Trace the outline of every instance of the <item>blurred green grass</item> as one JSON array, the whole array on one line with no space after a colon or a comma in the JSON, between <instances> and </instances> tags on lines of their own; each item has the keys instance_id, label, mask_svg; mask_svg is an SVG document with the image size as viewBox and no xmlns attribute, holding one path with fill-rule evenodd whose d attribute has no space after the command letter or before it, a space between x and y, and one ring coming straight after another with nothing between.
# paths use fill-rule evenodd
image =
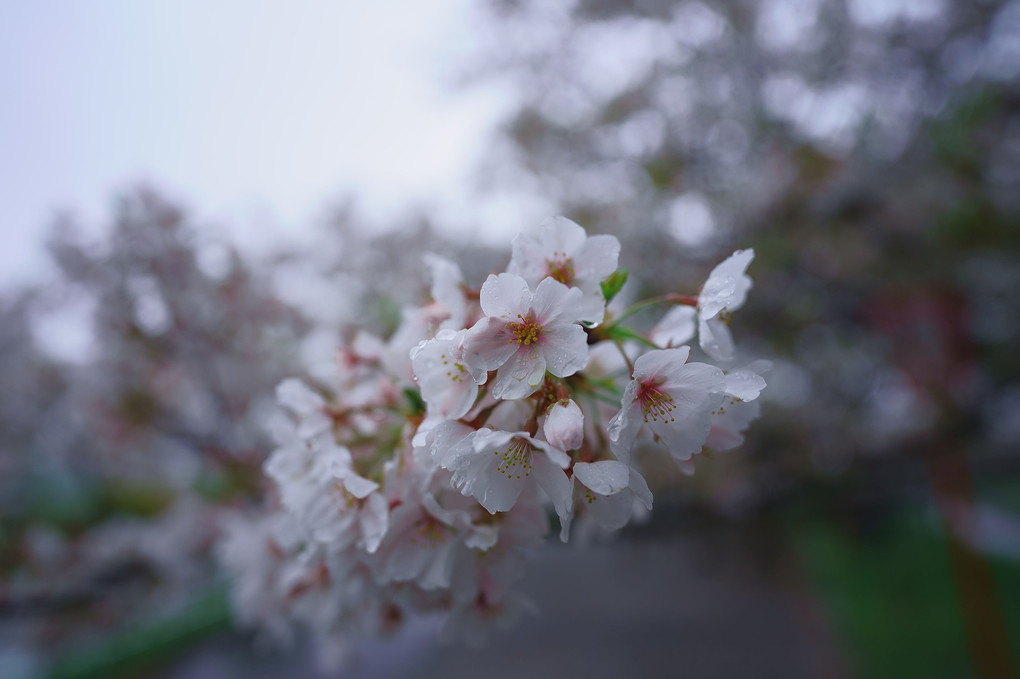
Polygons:
<instances>
[{"instance_id":1,"label":"blurred green grass","mask_svg":"<svg viewBox=\"0 0 1020 679\"><path fill-rule=\"evenodd\" d=\"M967 646L967 638L945 537L918 519L903 519L888 526L878 535L852 536L830 524L815 523L794 529L793 542L853 667L854 677L962 677L975 676ZM1020 564L994 556L988 558L1015 663L1020 648Z\"/></svg>"}]
</instances>

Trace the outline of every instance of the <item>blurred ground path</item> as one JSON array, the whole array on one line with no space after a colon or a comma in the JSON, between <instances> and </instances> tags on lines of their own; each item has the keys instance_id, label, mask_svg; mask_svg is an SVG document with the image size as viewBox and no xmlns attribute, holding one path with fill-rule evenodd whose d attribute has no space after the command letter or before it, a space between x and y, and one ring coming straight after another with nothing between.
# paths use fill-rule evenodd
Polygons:
<instances>
[{"instance_id":1,"label":"blurred ground path","mask_svg":"<svg viewBox=\"0 0 1020 679\"><path fill-rule=\"evenodd\" d=\"M497 632L485 647L442 646L437 640L438 625L431 621L413 625L400 639L368 645L357 664L339 676L361 679L371 677L485 677L489 679L527 677L618 677L671 676L700 677L840 677L844 663L795 560L777 548L751 544L745 537L701 532L667 536L660 533L581 548L551 544L532 565L522 589L538 603L543 614L507 632ZM252 658L250 653L238 654L235 640L210 643L163 675L166 679L247 677L320 677L307 656Z\"/></svg>"}]
</instances>

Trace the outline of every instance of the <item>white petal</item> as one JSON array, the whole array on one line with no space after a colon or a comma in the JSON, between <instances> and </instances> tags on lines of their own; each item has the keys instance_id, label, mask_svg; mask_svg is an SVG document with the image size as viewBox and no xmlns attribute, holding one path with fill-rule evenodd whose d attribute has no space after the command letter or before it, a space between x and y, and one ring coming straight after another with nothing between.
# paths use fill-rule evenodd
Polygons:
<instances>
[{"instance_id":1,"label":"white petal","mask_svg":"<svg viewBox=\"0 0 1020 679\"><path fill-rule=\"evenodd\" d=\"M360 525L362 533L362 541L367 552L374 553L377 549L388 528L388 504L385 498L377 493L370 496L362 509L360 516Z\"/></svg>"},{"instance_id":2,"label":"white petal","mask_svg":"<svg viewBox=\"0 0 1020 679\"><path fill-rule=\"evenodd\" d=\"M636 381L631 380L625 388L623 396L621 409L608 423L607 429L612 451L619 459L629 460L630 452L642 424L642 415L641 406L636 397L639 386Z\"/></svg>"},{"instance_id":3,"label":"white petal","mask_svg":"<svg viewBox=\"0 0 1020 679\"><path fill-rule=\"evenodd\" d=\"M532 461L530 453L526 453L524 458L518 458L515 469L506 469L504 455L514 435L507 432L485 432L481 430L471 437L471 453L461 457L450 481L462 494L475 497L483 507L491 513L510 510L516 502L528 474L523 468Z\"/></svg>"},{"instance_id":4,"label":"white petal","mask_svg":"<svg viewBox=\"0 0 1020 679\"><path fill-rule=\"evenodd\" d=\"M541 240L534 235L521 232L516 235L512 242L512 256L506 272L521 276L531 285L536 285L549 273L546 261L549 255L545 251Z\"/></svg>"},{"instance_id":5,"label":"white petal","mask_svg":"<svg viewBox=\"0 0 1020 679\"><path fill-rule=\"evenodd\" d=\"M636 469L630 468L629 486L635 499L641 503L648 511L652 510L653 497L645 479Z\"/></svg>"},{"instance_id":6,"label":"white petal","mask_svg":"<svg viewBox=\"0 0 1020 679\"><path fill-rule=\"evenodd\" d=\"M561 468L566 469L570 464L570 457L562 450L544 441L531 439L533 447L543 452L550 461Z\"/></svg>"},{"instance_id":7,"label":"white petal","mask_svg":"<svg viewBox=\"0 0 1020 679\"><path fill-rule=\"evenodd\" d=\"M678 347L687 343L694 337L697 328L695 320L697 315L697 310L693 306L679 305L671 309L652 329L650 333L650 340L661 347Z\"/></svg>"},{"instance_id":8,"label":"white petal","mask_svg":"<svg viewBox=\"0 0 1020 679\"><path fill-rule=\"evenodd\" d=\"M569 287L550 277L546 277L537 286L531 306L534 312L536 321L542 326L558 321L567 322L574 322L577 318L577 311L583 297L581 289Z\"/></svg>"},{"instance_id":9,"label":"white petal","mask_svg":"<svg viewBox=\"0 0 1020 679\"><path fill-rule=\"evenodd\" d=\"M320 410L311 413L304 418L299 424L296 432L298 437L306 440L311 439L324 432L330 429L332 422L329 416L324 412Z\"/></svg>"},{"instance_id":10,"label":"white petal","mask_svg":"<svg viewBox=\"0 0 1020 679\"><path fill-rule=\"evenodd\" d=\"M627 524L631 517L633 510L633 496L629 493L620 493L615 495L601 496L596 496L592 502L585 505L585 509L602 528L609 531L617 530Z\"/></svg>"},{"instance_id":11,"label":"white petal","mask_svg":"<svg viewBox=\"0 0 1020 679\"><path fill-rule=\"evenodd\" d=\"M699 325L699 342L701 347L709 356L718 361L731 361L735 356L735 348L731 333L725 322L717 318L706 319L701 317Z\"/></svg>"},{"instance_id":12,"label":"white petal","mask_svg":"<svg viewBox=\"0 0 1020 679\"><path fill-rule=\"evenodd\" d=\"M458 458L464 454L469 453L473 450L471 442L466 440L468 436L476 432L469 427L454 421L447 421L438 425L429 435L430 441L427 442L433 459L440 467L451 469L456 468Z\"/></svg>"},{"instance_id":13,"label":"white petal","mask_svg":"<svg viewBox=\"0 0 1020 679\"><path fill-rule=\"evenodd\" d=\"M464 545L472 549L487 550L496 544L498 540L498 530L493 526L480 525L482 526L473 526L472 531L465 539Z\"/></svg>"},{"instance_id":14,"label":"white petal","mask_svg":"<svg viewBox=\"0 0 1020 679\"><path fill-rule=\"evenodd\" d=\"M744 440L743 433L760 414L760 406L758 401L732 403L724 402L722 413L714 414L712 420L712 428L704 446L717 450L729 450L740 446Z\"/></svg>"},{"instance_id":15,"label":"white petal","mask_svg":"<svg viewBox=\"0 0 1020 679\"><path fill-rule=\"evenodd\" d=\"M276 398L278 402L298 415L306 415L326 406L324 399L300 380L294 378L290 378L281 382L276 388Z\"/></svg>"},{"instance_id":16,"label":"white petal","mask_svg":"<svg viewBox=\"0 0 1020 679\"><path fill-rule=\"evenodd\" d=\"M466 306L463 277L459 267L454 263L446 259L431 253L425 253L424 260L431 273L432 281L431 294L434 300L446 308L450 314L450 318L443 323L444 327L458 329L463 326Z\"/></svg>"},{"instance_id":17,"label":"white petal","mask_svg":"<svg viewBox=\"0 0 1020 679\"><path fill-rule=\"evenodd\" d=\"M634 379L643 383L658 381L671 376L682 370L690 354L690 347L685 345L677 348L650 351L639 357L634 364Z\"/></svg>"},{"instance_id":18,"label":"white petal","mask_svg":"<svg viewBox=\"0 0 1020 679\"><path fill-rule=\"evenodd\" d=\"M724 385L725 393L745 401L754 401L766 386L765 380L758 374L746 369L729 371L724 377Z\"/></svg>"},{"instance_id":19,"label":"white petal","mask_svg":"<svg viewBox=\"0 0 1020 679\"><path fill-rule=\"evenodd\" d=\"M573 400L554 404L550 409L543 426L543 433L548 441L561 450L573 450L579 448L583 442L584 430L584 419L582 411Z\"/></svg>"},{"instance_id":20,"label":"white petal","mask_svg":"<svg viewBox=\"0 0 1020 679\"><path fill-rule=\"evenodd\" d=\"M588 353L587 334L580 325L571 323L555 325L544 329L539 344L548 364L548 370L557 377L566 377L574 374L586 366L588 359Z\"/></svg>"},{"instance_id":21,"label":"white petal","mask_svg":"<svg viewBox=\"0 0 1020 679\"><path fill-rule=\"evenodd\" d=\"M533 393L543 381L546 369L546 360L538 345L520 346L516 351L499 369L492 387L492 394L495 398L506 399L517 399L524 398Z\"/></svg>"},{"instance_id":22,"label":"white petal","mask_svg":"<svg viewBox=\"0 0 1020 679\"><path fill-rule=\"evenodd\" d=\"M350 473L344 477L343 482L345 489L358 499L363 499L375 491L379 488L379 484L354 473Z\"/></svg>"},{"instance_id":23,"label":"white petal","mask_svg":"<svg viewBox=\"0 0 1020 679\"><path fill-rule=\"evenodd\" d=\"M584 486L601 495L613 495L622 491L628 487L629 483L630 471L627 465L617 460L603 460L592 463L575 463L573 470L575 476Z\"/></svg>"},{"instance_id":24,"label":"white petal","mask_svg":"<svg viewBox=\"0 0 1020 679\"><path fill-rule=\"evenodd\" d=\"M483 313L487 316L513 320L522 315L526 314L531 306L532 296L524 279L514 274L502 273L497 276L490 274L480 290L480 303Z\"/></svg>"},{"instance_id":25,"label":"white petal","mask_svg":"<svg viewBox=\"0 0 1020 679\"><path fill-rule=\"evenodd\" d=\"M554 464L545 455L534 455L533 460L533 473L537 484L542 489L553 504L555 510L562 523L568 521L571 514L571 484L563 470Z\"/></svg>"},{"instance_id":26,"label":"white petal","mask_svg":"<svg viewBox=\"0 0 1020 679\"><path fill-rule=\"evenodd\" d=\"M617 269L620 249L620 244L617 238L611 235L595 235L587 238L572 256L576 278L591 278L600 283Z\"/></svg>"},{"instance_id":27,"label":"white petal","mask_svg":"<svg viewBox=\"0 0 1020 679\"><path fill-rule=\"evenodd\" d=\"M724 307L732 311L743 305L753 281L744 273L754 256L753 250L747 249L734 252L731 256L715 267L702 289L698 300L699 313L706 318L714 318Z\"/></svg>"},{"instance_id":28,"label":"white petal","mask_svg":"<svg viewBox=\"0 0 1020 679\"><path fill-rule=\"evenodd\" d=\"M576 320L594 324L599 324L604 320L606 304L600 287L596 286L589 290L584 287L578 286L584 293L583 297L575 309Z\"/></svg>"}]
</instances>

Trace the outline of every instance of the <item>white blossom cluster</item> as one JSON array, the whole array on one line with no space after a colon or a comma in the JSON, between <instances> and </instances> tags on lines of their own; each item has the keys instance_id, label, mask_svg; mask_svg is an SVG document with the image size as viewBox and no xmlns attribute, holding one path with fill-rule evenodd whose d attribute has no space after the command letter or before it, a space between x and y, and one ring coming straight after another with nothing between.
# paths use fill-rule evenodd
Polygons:
<instances>
[{"instance_id":1,"label":"white blossom cluster","mask_svg":"<svg viewBox=\"0 0 1020 679\"><path fill-rule=\"evenodd\" d=\"M752 286L746 271L754 252L738 251L715 268L697 296L666 295L618 312L606 310L627 276L618 266L620 243L610 235L588 236L581 226L557 216L533 234L517 235L506 272L489 276L479 290L468 289L456 265L432 254L425 257L433 278L431 304L405 311L401 326L387 342L363 332L340 351L334 384L312 387L291 378L277 388L277 398L293 417L274 432L279 446L264 465L278 495L274 512L256 521L237 517L227 526L220 559L235 577L234 600L240 619L287 639L298 623L335 646L395 628L408 614L443 612L447 637L475 639L491 625L510 622L533 607L511 587L521 574L528 554L543 544L555 512L561 540L567 541L572 528L615 530L652 509L652 496L633 449L638 440L656 441L687 470L702 448L729 449L741 444L745 428L755 418L765 362L734 369L690 360L693 335L708 358L727 366L736 358L728 323ZM648 334L621 324L631 313L654 304L675 305Z\"/></svg>"}]
</instances>

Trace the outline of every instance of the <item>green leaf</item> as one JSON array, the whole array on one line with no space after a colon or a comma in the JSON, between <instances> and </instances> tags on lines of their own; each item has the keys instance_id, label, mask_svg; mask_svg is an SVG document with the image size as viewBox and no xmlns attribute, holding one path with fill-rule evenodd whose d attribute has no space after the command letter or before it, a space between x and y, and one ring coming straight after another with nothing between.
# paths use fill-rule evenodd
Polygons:
<instances>
[{"instance_id":1,"label":"green leaf","mask_svg":"<svg viewBox=\"0 0 1020 679\"><path fill-rule=\"evenodd\" d=\"M403 392L412 410L412 414L423 414L426 410L426 405L417 389L411 388L404 388Z\"/></svg>"},{"instance_id":2,"label":"green leaf","mask_svg":"<svg viewBox=\"0 0 1020 679\"><path fill-rule=\"evenodd\" d=\"M601 287L606 303L610 302L621 289L626 282L629 274L628 270L623 268L619 268L609 276L606 280L601 283Z\"/></svg>"}]
</instances>

